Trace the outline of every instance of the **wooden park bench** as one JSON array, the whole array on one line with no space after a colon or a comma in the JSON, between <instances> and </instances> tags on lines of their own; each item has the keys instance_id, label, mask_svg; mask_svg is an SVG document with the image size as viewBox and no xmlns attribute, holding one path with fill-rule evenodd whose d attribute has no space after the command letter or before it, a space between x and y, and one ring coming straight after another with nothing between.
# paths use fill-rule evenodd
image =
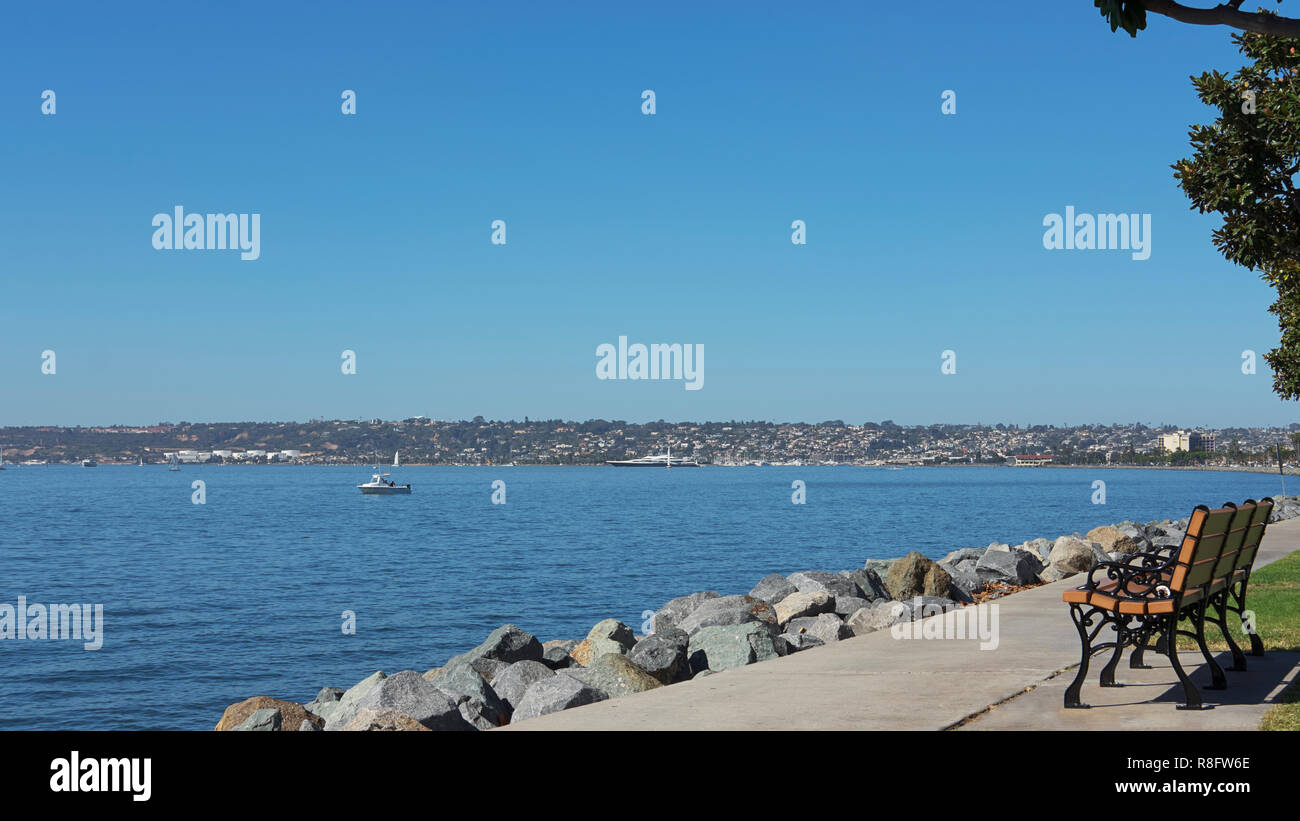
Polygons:
<instances>
[{"instance_id":1,"label":"wooden park bench","mask_svg":"<svg viewBox=\"0 0 1300 821\"><path fill-rule=\"evenodd\" d=\"M1177 635L1194 638L1212 675L1211 690L1226 687L1226 676L1207 648L1204 631L1207 620L1220 628L1233 654L1233 670L1245 670L1246 658L1231 636L1226 613L1234 612L1245 626L1250 622L1245 602L1248 579L1274 503L1267 497L1258 503L1250 499L1240 507L1229 503L1213 511L1203 505L1195 507L1181 544L1139 553L1119 561L1095 562L1084 585L1063 593L1081 640L1081 659L1077 675L1064 696L1066 708L1087 708L1080 698L1092 654L1108 649L1114 652L1099 676L1100 687L1118 686L1113 679L1125 647L1132 646L1131 667L1144 667L1143 654L1153 636L1157 637L1156 649L1167 656L1184 689L1185 702L1177 709L1201 709L1202 698L1178 661ZM1263 655L1263 645L1249 623L1252 654ZM1108 624L1116 632L1114 641L1095 641ZM1178 629L1180 621L1187 621L1192 629Z\"/></svg>"}]
</instances>

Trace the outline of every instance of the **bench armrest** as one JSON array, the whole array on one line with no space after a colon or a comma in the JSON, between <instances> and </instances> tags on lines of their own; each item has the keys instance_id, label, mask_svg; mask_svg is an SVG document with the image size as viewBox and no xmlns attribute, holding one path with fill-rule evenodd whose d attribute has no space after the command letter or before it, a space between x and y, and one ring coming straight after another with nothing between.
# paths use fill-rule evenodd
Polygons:
<instances>
[{"instance_id":1,"label":"bench armrest","mask_svg":"<svg viewBox=\"0 0 1300 821\"><path fill-rule=\"evenodd\" d=\"M1164 575L1171 570L1175 564L1173 557L1165 557L1155 553L1140 553L1131 555L1126 561L1099 561L1091 568L1084 586L1087 590L1096 590L1103 581L1116 581L1115 592L1126 596L1167 598L1171 595ZM1098 573L1104 574L1100 579Z\"/></svg>"}]
</instances>

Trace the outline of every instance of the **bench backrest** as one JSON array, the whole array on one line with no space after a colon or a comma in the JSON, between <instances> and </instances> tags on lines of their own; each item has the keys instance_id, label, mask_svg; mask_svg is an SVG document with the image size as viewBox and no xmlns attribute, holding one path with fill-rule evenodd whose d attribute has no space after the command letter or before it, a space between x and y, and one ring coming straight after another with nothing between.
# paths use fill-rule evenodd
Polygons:
<instances>
[{"instance_id":1,"label":"bench backrest","mask_svg":"<svg viewBox=\"0 0 1300 821\"><path fill-rule=\"evenodd\" d=\"M1190 518L1187 530L1177 556L1169 587L1171 593L1177 596L1184 592L1207 585L1212 581L1215 567L1236 512L1236 507L1231 505L1212 510L1203 505L1198 505Z\"/></svg>"},{"instance_id":2,"label":"bench backrest","mask_svg":"<svg viewBox=\"0 0 1300 821\"><path fill-rule=\"evenodd\" d=\"M1235 568L1240 550L1244 543L1256 508L1256 503L1251 499L1236 508L1212 573L1212 579L1222 579L1230 576ZM1231 506L1231 502L1224 505Z\"/></svg>"},{"instance_id":3,"label":"bench backrest","mask_svg":"<svg viewBox=\"0 0 1300 821\"><path fill-rule=\"evenodd\" d=\"M1264 534L1275 503L1268 496L1256 503L1244 542L1237 554L1234 570L1248 569L1252 566Z\"/></svg>"}]
</instances>

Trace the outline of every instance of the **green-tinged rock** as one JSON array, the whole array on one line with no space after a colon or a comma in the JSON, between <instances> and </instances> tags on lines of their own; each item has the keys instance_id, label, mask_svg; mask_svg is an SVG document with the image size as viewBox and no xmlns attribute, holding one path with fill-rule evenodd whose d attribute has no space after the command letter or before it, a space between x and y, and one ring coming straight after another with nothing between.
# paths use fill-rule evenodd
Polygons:
<instances>
[{"instance_id":1,"label":"green-tinged rock","mask_svg":"<svg viewBox=\"0 0 1300 821\"><path fill-rule=\"evenodd\" d=\"M276 708L264 708L253 711L246 720L234 728L234 731L279 731L282 726L282 718L281 711Z\"/></svg>"},{"instance_id":2,"label":"green-tinged rock","mask_svg":"<svg viewBox=\"0 0 1300 821\"><path fill-rule=\"evenodd\" d=\"M586 682L611 698L616 698L664 686L661 682L629 660L626 656L617 654L605 654L595 660L588 670Z\"/></svg>"},{"instance_id":3,"label":"green-tinged rock","mask_svg":"<svg viewBox=\"0 0 1300 821\"><path fill-rule=\"evenodd\" d=\"M359 708L359 703L370 691L387 677L383 671L377 671L344 692L337 701L320 703L314 708L315 714L324 720L325 730L342 729L356 714Z\"/></svg>"},{"instance_id":4,"label":"green-tinged rock","mask_svg":"<svg viewBox=\"0 0 1300 821\"><path fill-rule=\"evenodd\" d=\"M769 624L760 622L747 622L742 624L703 627L691 636L687 653L691 670L695 673L708 669L716 672L778 657L784 647L778 644Z\"/></svg>"}]
</instances>

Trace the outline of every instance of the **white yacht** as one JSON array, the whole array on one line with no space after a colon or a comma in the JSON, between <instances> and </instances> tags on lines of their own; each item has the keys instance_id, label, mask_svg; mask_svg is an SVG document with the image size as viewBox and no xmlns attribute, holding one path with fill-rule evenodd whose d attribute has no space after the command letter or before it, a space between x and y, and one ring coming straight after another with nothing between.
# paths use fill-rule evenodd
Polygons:
<instances>
[{"instance_id":1,"label":"white yacht","mask_svg":"<svg viewBox=\"0 0 1300 821\"><path fill-rule=\"evenodd\" d=\"M698 463L691 459L671 456L670 446L666 454L649 456L628 460L606 460L607 465L622 467L643 467L660 468L683 467L699 467Z\"/></svg>"}]
</instances>

